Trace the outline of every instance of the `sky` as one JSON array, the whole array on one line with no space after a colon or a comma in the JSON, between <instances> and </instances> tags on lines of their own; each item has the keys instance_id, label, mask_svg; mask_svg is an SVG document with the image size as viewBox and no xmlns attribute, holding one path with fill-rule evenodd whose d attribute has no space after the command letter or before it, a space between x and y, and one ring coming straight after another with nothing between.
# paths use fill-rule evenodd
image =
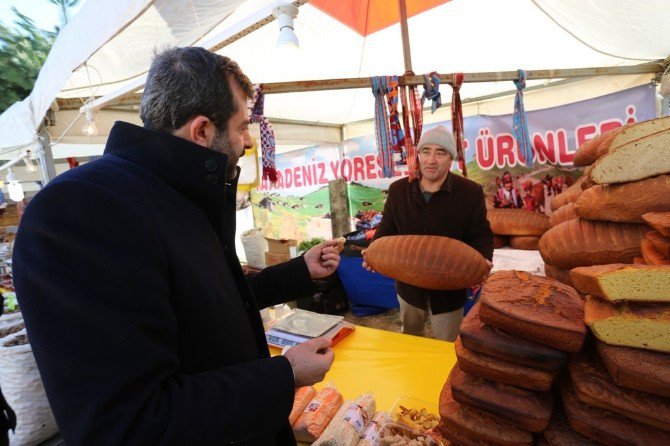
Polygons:
<instances>
[{"instance_id":1,"label":"sky","mask_svg":"<svg viewBox=\"0 0 670 446\"><path fill-rule=\"evenodd\" d=\"M37 26L48 31L52 31L54 27L60 25L60 12L59 8L48 0L0 0L0 21L6 26L13 27L16 17L12 11L12 6L14 6L23 14L34 20ZM87 0L81 0L77 6L70 9L70 17L73 17L85 2Z\"/></svg>"}]
</instances>

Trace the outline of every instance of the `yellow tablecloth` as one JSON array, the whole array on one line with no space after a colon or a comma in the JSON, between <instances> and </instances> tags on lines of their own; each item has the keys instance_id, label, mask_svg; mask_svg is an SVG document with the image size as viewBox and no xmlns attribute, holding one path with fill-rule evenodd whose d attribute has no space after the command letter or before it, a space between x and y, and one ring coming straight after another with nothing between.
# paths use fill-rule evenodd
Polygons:
<instances>
[{"instance_id":1,"label":"yellow tablecloth","mask_svg":"<svg viewBox=\"0 0 670 446\"><path fill-rule=\"evenodd\" d=\"M323 382L314 387L321 388L329 383L335 385L346 399L354 399L359 395L366 392L373 392L376 398L378 410L390 410L398 396L406 396L437 404L441 390L451 369L456 362L453 343L357 326L354 332L342 340L334 347L335 359L331 369ZM277 354L279 350L273 348L273 354Z\"/></svg>"}]
</instances>

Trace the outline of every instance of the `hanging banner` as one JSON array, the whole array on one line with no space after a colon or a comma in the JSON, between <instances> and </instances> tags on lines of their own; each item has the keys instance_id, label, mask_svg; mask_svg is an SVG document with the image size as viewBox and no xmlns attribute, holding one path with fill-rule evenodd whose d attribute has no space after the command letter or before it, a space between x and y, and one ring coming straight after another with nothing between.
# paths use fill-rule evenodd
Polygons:
<instances>
[{"instance_id":1,"label":"hanging banner","mask_svg":"<svg viewBox=\"0 0 670 446\"><path fill-rule=\"evenodd\" d=\"M655 86L645 85L611 94L562 106L527 112L533 155L533 166L529 169L519 156L512 128L512 114L493 116L473 116L464 118L464 154L469 178L483 186L491 207L497 205L496 194L505 198L504 181L510 180L519 200L504 207L523 207L541 212L547 211L544 200L532 199L533 187L540 183L544 183L545 195L552 196L559 193L582 173L571 165L575 151L584 141L626 123L644 121L655 117ZM328 182L343 177L349 184L350 211L352 219L367 211L382 211L388 184L407 174L405 153L394 153L394 178L384 178L373 134L336 144L316 146L276 156L277 184L273 188L268 181L262 181L257 190L252 192L255 225L265 227L273 237L305 239L330 236L330 214ZM445 121L423 126L425 131L439 124L451 129L451 121ZM459 172L455 162L452 171Z\"/></svg>"}]
</instances>

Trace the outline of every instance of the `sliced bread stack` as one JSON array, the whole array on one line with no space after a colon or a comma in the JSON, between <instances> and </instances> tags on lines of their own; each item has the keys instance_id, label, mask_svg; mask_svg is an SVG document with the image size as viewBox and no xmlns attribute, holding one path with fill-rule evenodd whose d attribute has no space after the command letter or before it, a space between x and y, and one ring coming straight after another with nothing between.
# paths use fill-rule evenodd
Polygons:
<instances>
[{"instance_id":1,"label":"sliced bread stack","mask_svg":"<svg viewBox=\"0 0 670 446\"><path fill-rule=\"evenodd\" d=\"M569 361L570 378L563 383L563 400L568 421L576 431L595 440L616 444L662 445L670 443L670 266L613 264L572 269L571 276L576 289L586 295L585 310L585 321L595 337L593 348L586 348Z\"/></svg>"},{"instance_id":2,"label":"sliced bread stack","mask_svg":"<svg viewBox=\"0 0 670 446\"><path fill-rule=\"evenodd\" d=\"M549 219L546 215L521 209L491 209L487 210L487 217L490 223L492 232L494 233L494 244L497 249L507 244L514 249L531 250L537 250L540 238L550 227Z\"/></svg>"},{"instance_id":3,"label":"sliced bread stack","mask_svg":"<svg viewBox=\"0 0 670 446\"><path fill-rule=\"evenodd\" d=\"M583 322L583 303L574 289L554 280L518 271L499 271L490 276L483 288L480 300L463 320L460 335L455 344L458 361L443 389L440 399L441 422L440 427L444 437L456 444L532 444L532 434L544 432L550 425L554 407L554 397L551 390L565 366L569 352L579 352L587 332Z\"/></svg>"}]
</instances>

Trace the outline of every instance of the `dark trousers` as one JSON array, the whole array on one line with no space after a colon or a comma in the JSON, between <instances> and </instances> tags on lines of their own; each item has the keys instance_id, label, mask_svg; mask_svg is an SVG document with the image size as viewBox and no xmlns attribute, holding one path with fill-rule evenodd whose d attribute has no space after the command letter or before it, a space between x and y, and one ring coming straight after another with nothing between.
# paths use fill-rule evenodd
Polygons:
<instances>
[{"instance_id":1,"label":"dark trousers","mask_svg":"<svg viewBox=\"0 0 670 446\"><path fill-rule=\"evenodd\" d=\"M16 426L16 416L13 410L10 408L0 390L0 446L7 446L9 443L8 436L8 432L10 429L14 430Z\"/></svg>"}]
</instances>

